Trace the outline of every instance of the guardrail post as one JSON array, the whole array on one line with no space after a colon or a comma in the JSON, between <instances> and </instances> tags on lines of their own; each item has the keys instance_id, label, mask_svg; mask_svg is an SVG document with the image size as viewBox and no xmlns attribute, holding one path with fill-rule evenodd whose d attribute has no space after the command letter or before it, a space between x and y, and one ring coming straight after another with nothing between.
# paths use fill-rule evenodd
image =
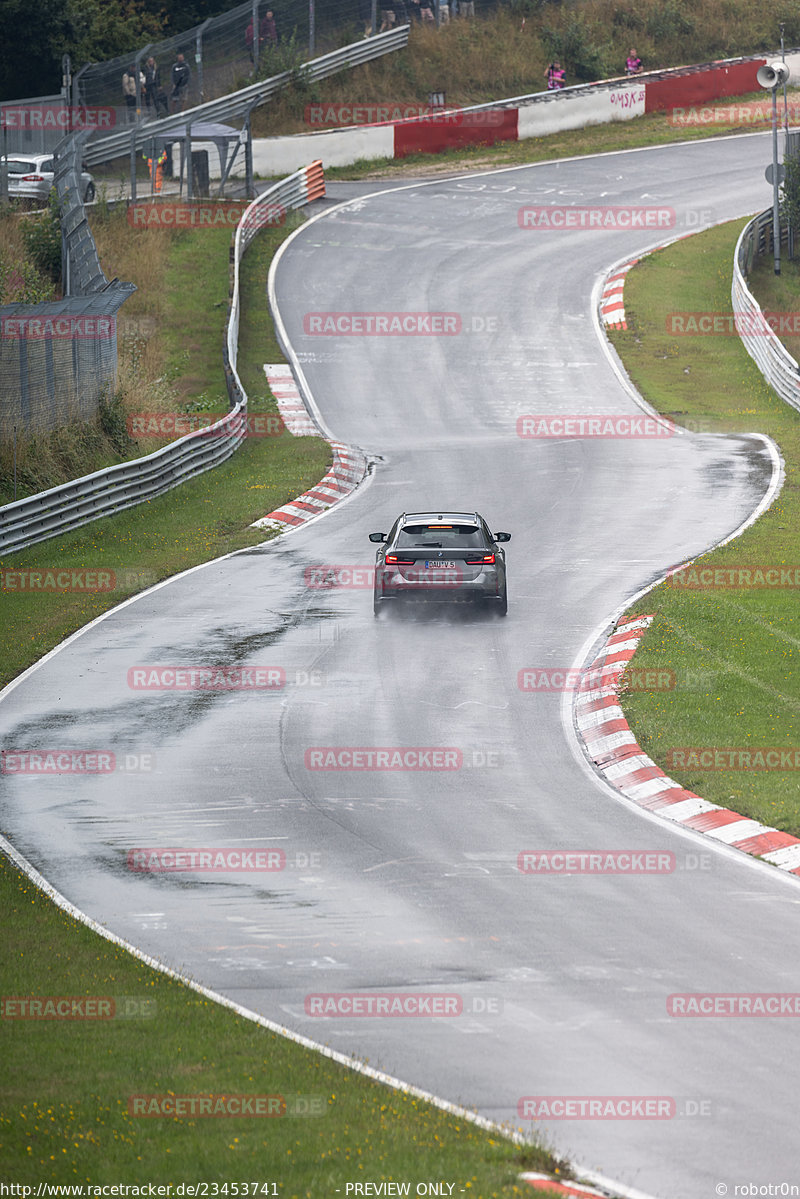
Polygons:
<instances>
[{"instance_id":1,"label":"guardrail post","mask_svg":"<svg viewBox=\"0 0 800 1199\"><path fill-rule=\"evenodd\" d=\"M141 71L141 61L145 54L148 54L152 47L152 43L150 43L141 50L135 56L134 62L136 93L136 123L140 122L142 118Z\"/></svg>"},{"instance_id":2,"label":"guardrail post","mask_svg":"<svg viewBox=\"0 0 800 1199\"><path fill-rule=\"evenodd\" d=\"M193 175L192 152L192 146L191 125L187 122L185 128L186 150L186 160L187 168L186 172L187 184L187 200L191 200L193 196Z\"/></svg>"},{"instance_id":3,"label":"guardrail post","mask_svg":"<svg viewBox=\"0 0 800 1199\"><path fill-rule=\"evenodd\" d=\"M136 159L136 132L135 127L131 130L130 143L130 161L131 183L131 199L135 204L137 197Z\"/></svg>"}]
</instances>

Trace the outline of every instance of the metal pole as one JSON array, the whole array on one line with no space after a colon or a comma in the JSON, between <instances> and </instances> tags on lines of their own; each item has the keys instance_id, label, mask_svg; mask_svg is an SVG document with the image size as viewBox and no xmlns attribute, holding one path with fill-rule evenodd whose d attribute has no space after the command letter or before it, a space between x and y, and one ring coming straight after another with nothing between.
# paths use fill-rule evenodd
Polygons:
<instances>
[{"instance_id":1,"label":"metal pole","mask_svg":"<svg viewBox=\"0 0 800 1199\"><path fill-rule=\"evenodd\" d=\"M377 0L372 0L371 7L371 35L375 36L377 32Z\"/></svg>"},{"instance_id":2,"label":"metal pole","mask_svg":"<svg viewBox=\"0 0 800 1199\"><path fill-rule=\"evenodd\" d=\"M258 18L259 6L258 0L253 0L252 9L252 30L253 36L252 45L253 69L253 74L257 73L259 57L259 22Z\"/></svg>"},{"instance_id":3,"label":"metal pole","mask_svg":"<svg viewBox=\"0 0 800 1199\"><path fill-rule=\"evenodd\" d=\"M136 132L135 127L131 131L130 164L131 180L131 198L132 202L136 203L137 193L136 164Z\"/></svg>"},{"instance_id":4,"label":"metal pole","mask_svg":"<svg viewBox=\"0 0 800 1199\"><path fill-rule=\"evenodd\" d=\"M204 33L207 27L211 22L211 17L200 26L197 34L195 59L197 67L199 95L200 103L203 103L205 98L204 93L203 64L202 42Z\"/></svg>"},{"instance_id":5,"label":"metal pole","mask_svg":"<svg viewBox=\"0 0 800 1199\"><path fill-rule=\"evenodd\" d=\"M774 272L778 277L781 273L780 252L779 192L778 151L777 87L772 88L772 132L773 154L773 230L774 252Z\"/></svg>"},{"instance_id":6,"label":"metal pole","mask_svg":"<svg viewBox=\"0 0 800 1199\"><path fill-rule=\"evenodd\" d=\"M434 0L435 26L438 29L440 26L440 0Z\"/></svg>"},{"instance_id":7,"label":"metal pole","mask_svg":"<svg viewBox=\"0 0 800 1199\"><path fill-rule=\"evenodd\" d=\"M784 126L786 137L784 151L784 158L788 147L788 111L787 88L787 81L784 79L783 86L784 114ZM781 59L785 65L784 36L785 22L779 22L780 31Z\"/></svg>"},{"instance_id":8,"label":"metal pole","mask_svg":"<svg viewBox=\"0 0 800 1199\"><path fill-rule=\"evenodd\" d=\"M309 0L309 55L313 57L315 50L315 0Z\"/></svg>"},{"instance_id":9,"label":"metal pole","mask_svg":"<svg viewBox=\"0 0 800 1199\"><path fill-rule=\"evenodd\" d=\"M248 110L244 130L246 137L244 145L245 155L246 181L246 194L248 199L253 199L255 194L254 187L252 149L251 124L251 110Z\"/></svg>"},{"instance_id":10,"label":"metal pole","mask_svg":"<svg viewBox=\"0 0 800 1199\"><path fill-rule=\"evenodd\" d=\"M14 502L17 498L17 427L15 423L13 430L13 455L14 493Z\"/></svg>"},{"instance_id":11,"label":"metal pole","mask_svg":"<svg viewBox=\"0 0 800 1199\"><path fill-rule=\"evenodd\" d=\"M68 54L62 55L62 96L65 112L67 116L66 129L72 133L72 118L69 112L70 98L72 78L71 65L71 60Z\"/></svg>"},{"instance_id":12,"label":"metal pole","mask_svg":"<svg viewBox=\"0 0 800 1199\"><path fill-rule=\"evenodd\" d=\"M8 201L8 172L7 149L7 128L4 121L2 125L3 135L2 163L0 165L0 205Z\"/></svg>"},{"instance_id":13,"label":"metal pole","mask_svg":"<svg viewBox=\"0 0 800 1199\"><path fill-rule=\"evenodd\" d=\"M136 118L137 124L141 119L142 111L141 74L141 59L152 49L152 44L148 44L143 50L139 51L135 57L134 63L136 95Z\"/></svg>"},{"instance_id":14,"label":"metal pole","mask_svg":"<svg viewBox=\"0 0 800 1199\"><path fill-rule=\"evenodd\" d=\"M187 168L186 172L187 186L187 200L193 199L193 177L192 146L191 127L188 123L185 127L186 148L186 158Z\"/></svg>"}]
</instances>

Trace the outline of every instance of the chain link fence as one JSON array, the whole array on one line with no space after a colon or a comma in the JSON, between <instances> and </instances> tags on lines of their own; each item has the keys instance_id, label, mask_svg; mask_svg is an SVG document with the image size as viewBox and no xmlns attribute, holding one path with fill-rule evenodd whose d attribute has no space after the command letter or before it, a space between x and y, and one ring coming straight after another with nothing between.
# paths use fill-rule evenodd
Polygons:
<instances>
[{"instance_id":1,"label":"chain link fence","mask_svg":"<svg viewBox=\"0 0 800 1199\"><path fill-rule=\"evenodd\" d=\"M116 312L135 289L134 284L107 280L102 271L84 210L80 185L82 134L63 139L58 148L55 181L62 221L64 299L30 306L18 303L0 306L0 440L11 441L15 431L46 433L77 420L87 421L97 417L102 397L115 387L117 371Z\"/></svg>"}]
</instances>

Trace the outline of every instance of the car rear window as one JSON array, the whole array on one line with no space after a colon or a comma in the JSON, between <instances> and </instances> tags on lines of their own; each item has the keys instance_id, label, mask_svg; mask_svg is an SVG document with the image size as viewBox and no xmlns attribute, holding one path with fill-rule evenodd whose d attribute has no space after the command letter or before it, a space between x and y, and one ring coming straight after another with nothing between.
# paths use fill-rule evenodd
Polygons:
<instances>
[{"instance_id":1,"label":"car rear window","mask_svg":"<svg viewBox=\"0 0 800 1199\"><path fill-rule=\"evenodd\" d=\"M22 175L36 172L35 171L36 166L35 162L8 159L8 171L9 175Z\"/></svg>"},{"instance_id":2,"label":"car rear window","mask_svg":"<svg viewBox=\"0 0 800 1199\"><path fill-rule=\"evenodd\" d=\"M484 548L487 544L486 539L481 529L473 524L450 524L446 522L435 522L422 524L405 525L399 533L396 543L398 547L408 548L426 546L432 546L444 548Z\"/></svg>"}]
</instances>

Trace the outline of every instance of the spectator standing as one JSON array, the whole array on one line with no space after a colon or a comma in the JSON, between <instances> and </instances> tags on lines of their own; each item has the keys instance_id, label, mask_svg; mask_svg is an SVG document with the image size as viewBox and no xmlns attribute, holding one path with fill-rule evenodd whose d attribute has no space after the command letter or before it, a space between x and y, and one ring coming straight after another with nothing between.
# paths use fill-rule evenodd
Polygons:
<instances>
[{"instance_id":1,"label":"spectator standing","mask_svg":"<svg viewBox=\"0 0 800 1199\"><path fill-rule=\"evenodd\" d=\"M148 108L154 108L157 104L158 93L161 87L160 71L153 56L150 56L147 60L143 71L144 79L144 87L145 101Z\"/></svg>"},{"instance_id":2,"label":"spectator standing","mask_svg":"<svg viewBox=\"0 0 800 1199\"><path fill-rule=\"evenodd\" d=\"M626 68L625 66L626 75L631 76L637 75L641 73L643 69L642 61L636 54L635 48L631 48L630 53L626 61Z\"/></svg>"},{"instance_id":3,"label":"spectator standing","mask_svg":"<svg viewBox=\"0 0 800 1199\"><path fill-rule=\"evenodd\" d=\"M380 4L382 19L379 31L381 33L389 30L394 27L396 19L393 0L380 0Z\"/></svg>"},{"instance_id":4,"label":"spectator standing","mask_svg":"<svg viewBox=\"0 0 800 1199\"><path fill-rule=\"evenodd\" d=\"M183 54L179 53L173 66L171 74L173 87L171 97L173 104L173 111L182 111L186 101L191 73Z\"/></svg>"},{"instance_id":5,"label":"spectator standing","mask_svg":"<svg viewBox=\"0 0 800 1199\"><path fill-rule=\"evenodd\" d=\"M279 40L278 33L273 11L268 9L260 24L260 48L264 47L271 48L277 46Z\"/></svg>"},{"instance_id":6,"label":"spectator standing","mask_svg":"<svg viewBox=\"0 0 800 1199\"><path fill-rule=\"evenodd\" d=\"M420 0L420 15L423 24L428 23L435 23L435 18L433 8L433 0Z\"/></svg>"},{"instance_id":7,"label":"spectator standing","mask_svg":"<svg viewBox=\"0 0 800 1199\"><path fill-rule=\"evenodd\" d=\"M559 90L565 87L565 72L558 60L553 60L546 70L545 75L547 83L547 90Z\"/></svg>"},{"instance_id":8,"label":"spectator standing","mask_svg":"<svg viewBox=\"0 0 800 1199\"><path fill-rule=\"evenodd\" d=\"M458 0L458 13L459 17L475 17L475 9L474 0Z\"/></svg>"},{"instance_id":9,"label":"spectator standing","mask_svg":"<svg viewBox=\"0 0 800 1199\"><path fill-rule=\"evenodd\" d=\"M127 110L126 114L128 123L135 123L136 117L136 78L135 69L132 65L122 76L122 89ZM140 88L144 87L145 79L144 75L140 71Z\"/></svg>"},{"instance_id":10,"label":"spectator standing","mask_svg":"<svg viewBox=\"0 0 800 1199\"><path fill-rule=\"evenodd\" d=\"M359 18L364 27L364 39L369 38L372 34L372 5L371 0L359 0Z\"/></svg>"}]
</instances>

